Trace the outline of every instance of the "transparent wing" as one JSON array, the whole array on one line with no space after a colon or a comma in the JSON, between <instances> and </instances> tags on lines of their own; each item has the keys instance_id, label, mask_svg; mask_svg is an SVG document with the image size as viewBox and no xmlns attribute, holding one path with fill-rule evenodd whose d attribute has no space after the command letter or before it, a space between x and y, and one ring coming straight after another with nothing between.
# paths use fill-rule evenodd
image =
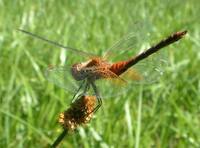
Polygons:
<instances>
[{"instance_id":1,"label":"transparent wing","mask_svg":"<svg viewBox=\"0 0 200 148\"><path fill-rule=\"evenodd\" d=\"M106 50L103 56L103 58L109 60L109 61L112 60L113 62L121 60L126 60L128 55L129 56L131 55L133 56L137 54L138 50L139 50L144 47L148 43L150 38L149 37L152 31L150 32L149 26L148 23L144 23L136 22L130 29L134 31L129 32L125 35L118 41L112 46Z\"/></svg>"},{"instance_id":2,"label":"transparent wing","mask_svg":"<svg viewBox=\"0 0 200 148\"><path fill-rule=\"evenodd\" d=\"M18 31L22 31L21 32L26 34L32 37L43 41L55 46L68 50L78 54L81 54L83 56L89 56L87 57L97 56L91 53L87 52L77 49L71 47L65 46L61 44L60 44L57 42L50 40L38 35L22 29L17 29Z\"/></svg>"},{"instance_id":3,"label":"transparent wing","mask_svg":"<svg viewBox=\"0 0 200 148\"><path fill-rule=\"evenodd\" d=\"M95 83L99 92L100 95L102 99L106 99L110 97L116 97L121 95L125 93L127 91L125 91L126 89L129 85L126 83L125 83L119 79L117 78L109 78L105 79L100 79L95 81Z\"/></svg>"},{"instance_id":4,"label":"transparent wing","mask_svg":"<svg viewBox=\"0 0 200 148\"><path fill-rule=\"evenodd\" d=\"M104 53L103 58L108 59L108 58L112 58L113 60L113 56L115 58L127 52L127 50L130 50L136 48L139 41L137 36L134 34L127 34L129 35L125 36L120 40L116 43Z\"/></svg>"},{"instance_id":5,"label":"transparent wing","mask_svg":"<svg viewBox=\"0 0 200 148\"><path fill-rule=\"evenodd\" d=\"M129 82L129 83L134 84L151 84L157 82L164 73L165 70L168 64L166 60L164 59L159 58L153 59L149 58L151 59L145 59L145 60L138 63L129 69L123 74L122 73L121 77Z\"/></svg>"},{"instance_id":6,"label":"transparent wing","mask_svg":"<svg viewBox=\"0 0 200 148\"><path fill-rule=\"evenodd\" d=\"M46 69L45 74L45 76L48 81L68 91L73 92L74 92L79 88L80 82L75 80L72 75L71 72L71 71L69 66L50 66Z\"/></svg>"},{"instance_id":7,"label":"transparent wing","mask_svg":"<svg viewBox=\"0 0 200 148\"><path fill-rule=\"evenodd\" d=\"M102 97L104 98L115 97L122 95L128 92L129 91L133 91L138 84L146 85L146 84L150 85L157 82L164 73L165 70L167 66L167 62L166 59L162 56L162 53L158 53L151 56L147 59L138 63L129 69L124 73L121 76L120 74L120 78L126 81L126 83L124 83L118 79L101 79L96 81L96 84Z\"/></svg>"},{"instance_id":8,"label":"transparent wing","mask_svg":"<svg viewBox=\"0 0 200 148\"><path fill-rule=\"evenodd\" d=\"M100 93L102 93L102 96L106 97L113 96L118 96L132 89L133 90L137 83L138 84L151 84L156 82L159 80L160 76L162 76L167 65L167 56L166 49L163 49L158 52L151 55L147 58L141 61L127 70L124 74L120 75L121 78L128 82L126 85L121 83L117 80L110 79L109 81L106 79L102 80L98 80L96 83L100 90ZM115 62L116 61L121 61L125 60L125 61L137 55L141 52L149 48L150 46L149 42L151 38L154 39L153 37L148 37L150 36L152 31L146 31L145 27L139 27L141 26L137 27L143 29L138 29L135 33L131 33L126 36L123 38L113 46L104 54L104 58L108 59L110 62L110 59Z\"/></svg>"},{"instance_id":9,"label":"transparent wing","mask_svg":"<svg viewBox=\"0 0 200 148\"><path fill-rule=\"evenodd\" d=\"M71 70L72 65L79 63L84 62L88 60L88 56L83 56L81 53L77 52L76 51L76 55L74 55L70 53L67 52L63 53L61 51L61 54L64 54L65 57L64 60L61 60L61 64L64 64L60 66L49 66L45 71L45 76L48 81L68 91L72 92L76 92L76 91L79 87L81 82L74 79L72 75ZM61 57L63 56L61 55L60 55Z\"/></svg>"}]
</instances>

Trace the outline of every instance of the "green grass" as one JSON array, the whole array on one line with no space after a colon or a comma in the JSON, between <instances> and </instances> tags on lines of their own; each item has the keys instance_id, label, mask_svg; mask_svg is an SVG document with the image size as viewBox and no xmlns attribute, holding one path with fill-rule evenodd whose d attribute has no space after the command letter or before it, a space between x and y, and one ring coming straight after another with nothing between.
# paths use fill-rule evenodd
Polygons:
<instances>
[{"instance_id":1,"label":"green grass","mask_svg":"<svg viewBox=\"0 0 200 148\"><path fill-rule=\"evenodd\" d=\"M22 28L41 35L64 44L83 50L100 54L102 51L110 46L126 32L134 32L133 27L134 22L149 22L145 29L153 32L152 38L158 40L175 31L186 29L188 30L188 35L178 43L173 45L165 49L170 51L168 57L169 64L165 73L158 83L150 85L145 85L140 87L134 86L131 92L123 96L103 100L103 107L96 113L95 117L87 126L81 127L74 133L69 134L62 143L62 147L148 147L193 147L200 148L200 142L200 60L200 34L199 23L200 5L198 0L188 1L175 0L162 2L154 0L146 2L144 1L118 1L114 0L108 1L103 0L98 2L90 1L64 1L47 0L31 2L27 0L17 2L9 1L0 1L0 117L0 147L45 147L53 142L61 132L62 128L57 123L58 115L68 107L71 101L73 95L46 81L43 70L50 64L59 65L63 61L59 59L63 51L59 49L40 41L31 38L17 31L16 28ZM71 56L77 56L73 54L66 53Z\"/></svg>"}]
</instances>

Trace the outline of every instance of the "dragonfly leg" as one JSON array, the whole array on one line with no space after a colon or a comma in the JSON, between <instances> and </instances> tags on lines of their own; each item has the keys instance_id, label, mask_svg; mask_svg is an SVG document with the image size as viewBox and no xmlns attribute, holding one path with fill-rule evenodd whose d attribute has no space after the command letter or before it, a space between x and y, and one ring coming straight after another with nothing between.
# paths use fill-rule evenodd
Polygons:
<instances>
[{"instance_id":1,"label":"dragonfly leg","mask_svg":"<svg viewBox=\"0 0 200 148\"><path fill-rule=\"evenodd\" d=\"M89 89L90 88L90 85L87 80L85 80L81 83L80 87L78 89L74 95L72 100L73 103L77 99L81 98L82 96L84 96ZM78 92L81 90L82 87L82 88L85 82L85 86L83 92L79 94L78 96L77 96ZM77 96L77 97L76 97Z\"/></svg>"},{"instance_id":2,"label":"dragonfly leg","mask_svg":"<svg viewBox=\"0 0 200 148\"><path fill-rule=\"evenodd\" d=\"M73 103L76 99L76 96L79 92L83 86L85 82L85 79L80 85L73 97L72 100Z\"/></svg>"},{"instance_id":3,"label":"dragonfly leg","mask_svg":"<svg viewBox=\"0 0 200 148\"><path fill-rule=\"evenodd\" d=\"M102 100L100 96L97 88L94 82L91 82L92 87L97 98L98 104L97 105L92 112L94 112L94 113L100 108L102 104Z\"/></svg>"},{"instance_id":4,"label":"dragonfly leg","mask_svg":"<svg viewBox=\"0 0 200 148\"><path fill-rule=\"evenodd\" d=\"M86 83L84 90L82 94L87 94L85 93L89 90L90 86L90 82L89 84L87 80Z\"/></svg>"}]
</instances>

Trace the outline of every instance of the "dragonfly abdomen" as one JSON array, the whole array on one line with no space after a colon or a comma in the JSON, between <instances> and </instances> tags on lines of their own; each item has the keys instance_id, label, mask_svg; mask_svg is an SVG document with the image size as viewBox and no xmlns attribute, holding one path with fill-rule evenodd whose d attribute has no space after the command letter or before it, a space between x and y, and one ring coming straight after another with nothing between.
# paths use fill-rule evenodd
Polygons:
<instances>
[{"instance_id":1,"label":"dragonfly abdomen","mask_svg":"<svg viewBox=\"0 0 200 148\"><path fill-rule=\"evenodd\" d=\"M117 75L119 75L125 72L129 67L127 67L128 62L126 61L121 61L116 63L115 63L111 65L110 70Z\"/></svg>"},{"instance_id":2,"label":"dragonfly abdomen","mask_svg":"<svg viewBox=\"0 0 200 148\"><path fill-rule=\"evenodd\" d=\"M165 39L160 41L160 42L146 50L132 58L126 61L123 61L112 64L112 66L110 68L111 71L118 75L122 74L123 73L131 67L136 64L140 61L146 58L156 52L164 47L165 47L179 40L183 37L184 37L187 32L188 31L183 31L181 32L177 32L169 36Z\"/></svg>"}]
</instances>

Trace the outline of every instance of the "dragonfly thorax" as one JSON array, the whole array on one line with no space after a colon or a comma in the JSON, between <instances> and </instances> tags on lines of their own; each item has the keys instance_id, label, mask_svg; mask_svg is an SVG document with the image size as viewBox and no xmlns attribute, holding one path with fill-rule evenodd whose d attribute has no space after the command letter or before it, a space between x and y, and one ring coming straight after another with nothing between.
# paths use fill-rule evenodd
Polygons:
<instances>
[{"instance_id":1,"label":"dragonfly thorax","mask_svg":"<svg viewBox=\"0 0 200 148\"><path fill-rule=\"evenodd\" d=\"M86 79L95 80L100 78L101 76L102 75L97 72L102 71L110 66L110 64L109 64L105 61L104 61L99 58L95 58L93 59L92 59L88 61L80 63L74 64L71 69L72 76L73 76L75 80L80 81Z\"/></svg>"}]
</instances>

